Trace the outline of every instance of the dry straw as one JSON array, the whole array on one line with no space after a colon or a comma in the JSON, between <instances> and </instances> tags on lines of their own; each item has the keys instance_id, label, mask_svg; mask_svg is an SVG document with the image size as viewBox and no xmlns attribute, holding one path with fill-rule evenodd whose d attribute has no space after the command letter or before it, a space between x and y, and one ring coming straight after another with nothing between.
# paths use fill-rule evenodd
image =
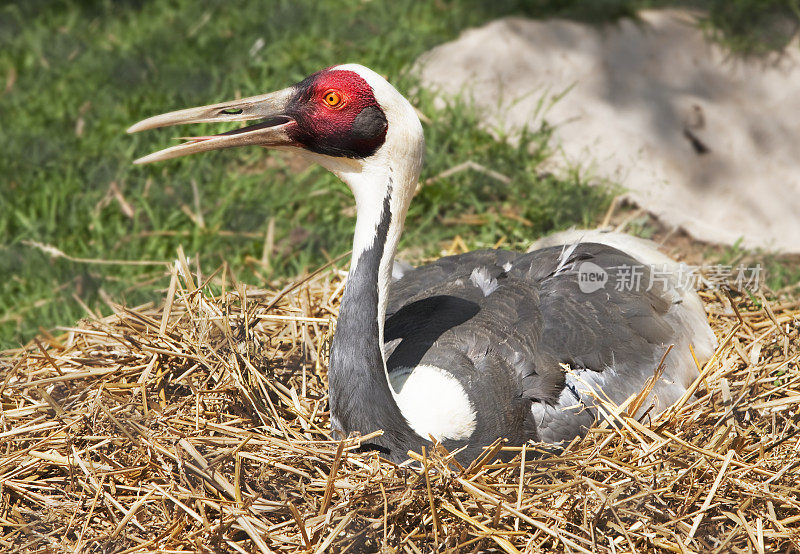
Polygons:
<instances>
[{"instance_id":1,"label":"dry straw","mask_svg":"<svg viewBox=\"0 0 800 554\"><path fill-rule=\"evenodd\" d=\"M0 435L0 550L5 551L178 552L201 551L260 552L646 552L785 552L800 549L800 340L798 303L756 305L749 297L703 294L721 345L687 396L659 417L631 418L634 409L606 405L604 420L561 454L544 456L532 445L508 465L490 459L502 443L468 468L461 467L440 447L413 454L414 466L400 467L358 451L359 440L333 441L328 433L326 355L342 289L342 273L327 267L278 291L258 290L233 283L224 270L198 283L181 255L162 308L113 306L113 316L85 321L57 336L43 335L25 348L0 353L2 409Z\"/></svg>"}]
</instances>

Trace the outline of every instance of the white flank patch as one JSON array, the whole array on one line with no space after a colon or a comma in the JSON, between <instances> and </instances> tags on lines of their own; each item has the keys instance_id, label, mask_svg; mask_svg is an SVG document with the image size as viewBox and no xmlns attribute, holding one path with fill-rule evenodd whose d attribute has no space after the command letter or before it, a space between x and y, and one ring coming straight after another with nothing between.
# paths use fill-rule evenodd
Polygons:
<instances>
[{"instance_id":1,"label":"white flank patch","mask_svg":"<svg viewBox=\"0 0 800 554\"><path fill-rule=\"evenodd\" d=\"M466 440L473 434L476 424L476 414L467 394L457 379L448 372L438 367L429 365L420 365L415 367L405 367L394 370L390 375L390 384L396 392L395 400L409 425L417 434L426 439L431 436L438 440L450 439L455 440Z\"/></svg>"},{"instance_id":2,"label":"white flank patch","mask_svg":"<svg viewBox=\"0 0 800 554\"><path fill-rule=\"evenodd\" d=\"M532 406L532 412L537 422L542 421L547 411L554 408L560 412L585 407L598 408L599 404L598 398L620 406L631 397L639 394L647 381L653 374L653 367L647 366L622 368L607 366L601 372L587 369L573 369L565 364L559 364L565 371L565 384L555 404L551 407L535 401ZM688 388L671 377L676 371L676 356L667 359L664 371L640 409L640 413L649 408L652 402L656 403L652 415L656 415L677 400Z\"/></svg>"},{"instance_id":3,"label":"white flank patch","mask_svg":"<svg viewBox=\"0 0 800 554\"><path fill-rule=\"evenodd\" d=\"M575 418L579 412L586 408L595 408L598 403L594 395L604 399L608 399L607 392L603 388L609 380L618 377L616 370L607 366L603 372L580 369L573 369L567 364L560 363L561 368L565 371L565 385L556 401L552 406L542 402L533 402L531 408L534 419L538 425L542 424L549 414L552 419L554 413L564 412L568 418L571 413Z\"/></svg>"},{"instance_id":4,"label":"white flank patch","mask_svg":"<svg viewBox=\"0 0 800 554\"><path fill-rule=\"evenodd\" d=\"M470 276L470 281L483 292L484 296L487 297L499 287L497 280L491 277L486 267L480 267L473 270Z\"/></svg>"}]
</instances>

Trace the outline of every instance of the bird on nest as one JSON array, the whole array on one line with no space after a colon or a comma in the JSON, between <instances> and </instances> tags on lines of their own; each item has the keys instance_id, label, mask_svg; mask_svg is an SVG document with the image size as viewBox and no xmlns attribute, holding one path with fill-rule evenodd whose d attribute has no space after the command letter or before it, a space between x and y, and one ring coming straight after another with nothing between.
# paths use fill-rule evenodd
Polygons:
<instances>
[{"instance_id":1,"label":"bird on nest","mask_svg":"<svg viewBox=\"0 0 800 554\"><path fill-rule=\"evenodd\" d=\"M357 210L351 261L331 349L328 377L331 427L339 437L383 431L366 445L391 461L403 462L410 450L419 451L436 440L467 464L499 438L516 447L532 441L563 445L586 431L600 415L603 401L621 404L649 389L637 412L660 412L681 397L699 374L690 346L701 364L709 358L717 345L698 295L678 281L675 262L645 241L617 233L572 230L538 242L528 253L489 249L445 257L422 267L401 269L393 262L407 211L417 185L425 150L422 125L412 104L380 75L362 65L348 64L326 68L285 89L268 94L162 114L134 124L129 133L178 124L207 122L258 121L251 125L217 135L192 137L186 142L140 158L135 163L149 163L207 151L250 145L300 152L335 174L353 191ZM640 286L611 286L632 272Z\"/></svg>"}]
</instances>

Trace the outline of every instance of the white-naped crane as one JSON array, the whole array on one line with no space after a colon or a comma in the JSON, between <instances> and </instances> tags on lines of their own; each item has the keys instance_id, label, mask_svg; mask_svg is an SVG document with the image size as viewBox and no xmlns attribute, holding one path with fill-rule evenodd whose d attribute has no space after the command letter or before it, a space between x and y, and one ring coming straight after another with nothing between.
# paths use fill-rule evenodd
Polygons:
<instances>
[{"instance_id":1,"label":"white-naped crane","mask_svg":"<svg viewBox=\"0 0 800 554\"><path fill-rule=\"evenodd\" d=\"M711 356L716 342L697 294L684 288L670 272L675 263L647 243L615 234L592 234L589 242L572 233L550 246L526 253L488 249L447 257L392 278L393 261L409 204L417 185L425 150L422 125L412 105L380 75L362 65L346 64L319 71L293 86L273 93L158 115L131 126L129 132L187 123L260 120L253 125L213 136L192 137L186 142L140 158L136 163L149 163L200 152L246 145L300 151L335 174L351 188L357 209L351 262L331 351L329 373L331 426L339 436L383 430L368 446L399 463L435 438L467 463L500 437L517 446L531 440L558 444L584 433L598 416L599 397L619 403L640 392L656 374L656 381L641 409L658 413L679 398L698 374L689 345L702 363ZM637 282L623 280L630 271L637 276Z\"/></svg>"}]
</instances>

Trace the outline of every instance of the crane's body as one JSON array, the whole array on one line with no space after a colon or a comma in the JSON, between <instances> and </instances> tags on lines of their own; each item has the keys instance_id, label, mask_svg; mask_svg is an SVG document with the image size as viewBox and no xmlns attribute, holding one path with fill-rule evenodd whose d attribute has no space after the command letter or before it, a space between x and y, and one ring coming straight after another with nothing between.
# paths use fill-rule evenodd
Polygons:
<instances>
[{"instance_id":1,"label":"crane's body","mask_svg":"<svg viewBox=\"0 0 800 554\"><path fill-rule=\"evenodd\" d=\"M618 403L639 392L660 366L662 371L648 399L658 411L679 397L698 374L688 346L693 345L701 362L710 356L715 343L698 297L671 278L651 279L651 263L674 263L645 244L628 240L621 249L601 243L608 237L594 237L595 242L570 241L524 254L501 251L480 251L442 259L392 280L393 260L424 157L423 129L411 104L380 76L362 66L352 64L326 69L287 89L262 96L165 114L137 123L129 131L189 122L262 119L262 123L220 135L197 138L138 160L143 163L221 148L252 145L301 151L340 177L353 190L357 211L352 257L332 347L328 377L332 428L343 436L383 431L370 445L392 460L401 461L434 439L459 452L459 459L469 462L499 437L516 446L530 440L565 442L584 432L597 416L598 394ZM612 278L623 268L636 267L646 287L616 290ZM583 290L578 279L586 266L608 274L606 285L591 291Z\"/></svg>"}]
</instances>

